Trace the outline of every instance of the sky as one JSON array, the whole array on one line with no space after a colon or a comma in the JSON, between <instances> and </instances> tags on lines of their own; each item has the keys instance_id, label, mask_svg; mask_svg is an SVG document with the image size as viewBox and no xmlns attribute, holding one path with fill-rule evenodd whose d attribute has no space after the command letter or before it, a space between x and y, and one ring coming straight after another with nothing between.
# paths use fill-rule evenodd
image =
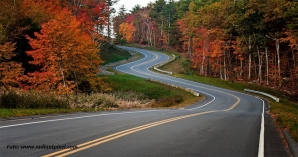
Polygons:
<instances>
[{"instance_id":1,"label":"sky","mask_svg":"<svg viewBox=\"0 0 298 157\"><path fill-rule=\"evenodd\" d=\"M124 5L127 10L128 13L134 6L138 4L142 6L140 7L148 6L146 5L150 2L155 2L155 0L119 0L119 2L113 6L116 10L116 13L118 13L120 6Z\"/></svg>"}]
</instances>

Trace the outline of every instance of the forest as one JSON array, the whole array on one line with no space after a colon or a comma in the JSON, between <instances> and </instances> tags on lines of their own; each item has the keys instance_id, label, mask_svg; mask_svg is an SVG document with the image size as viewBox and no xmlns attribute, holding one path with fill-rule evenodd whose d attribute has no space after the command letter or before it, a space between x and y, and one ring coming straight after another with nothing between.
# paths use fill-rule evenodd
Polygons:
<instances>
[{"instance_id":1,"label":"forest","mask_svg":"<svg viewBox=\"0 0 298 157\"><path fill-rule=\"evenodd\" d=\"M298 31L298 2L293 0L179 0L175 1L171 0L157 0L144 7L137 5L129 11L123 6L119 8L119 11L113 21L113 25L116 36L116 44L131 43L139 43L144 45L157 47L164 51L175 50L186 56L191 62L191 68L203 76L213 77L231 81L239 81L253 83L274 88L288 93L298 98Z\"/></svg>"},{"instance_id":2,"label":"forest","mask_svg":"<svg viewBox=\"0 0 298 157\"><path fill-rule=\"evenodd\" d=\"M101 78L96 77L98 72L98 68L103 62L99 54L101 45L110 41L111 28L111 15L113 11L112 5L117 1L107 0L16 0L0 0L1 7L0 12L0 87L8 89L15 88L20 88L24 90L38 90L44 92L54 92L57 94L65 94L88 90L97 91L105 91L107 87ZM104 35L104 30L108 31L108 35Z\"/></svg>"},{"instance_id":3,"label":"forest","mask_svg":"<svg viewBox=\"0 0 298 157\"><path fill-rule=\"evenodd\" d=\"M128 11L123 5L116 14L113 7L117 0L0 0L0 86L7 89L15 88L26 90L36 90L61 94L75 93L87 91L106 91L110 89L103 79L97 76L99 66L104 62L99 54L101 45L108 43L120 44L131 43L137 43L158 48L163 51L175 50L188 58L191 63L189 68L195 70L199 75L217 78L224 80L247 82L270 87L285 92L297 98L298 94L298 2L294 0L170 0L157 0L143 7L136 5L133 9Z\"/></svg>"}]
</instances>

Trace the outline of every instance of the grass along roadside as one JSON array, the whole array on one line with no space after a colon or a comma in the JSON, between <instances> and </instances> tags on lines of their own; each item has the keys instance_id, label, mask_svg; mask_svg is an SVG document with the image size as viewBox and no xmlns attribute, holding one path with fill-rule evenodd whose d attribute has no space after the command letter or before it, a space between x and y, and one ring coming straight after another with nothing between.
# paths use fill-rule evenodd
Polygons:
<instances>
[{"instance_id":1,"label":"grass along roadside","mask_svg":"<svg viewBox=\"0 0 298 157\"><path fill-rule=\"evenodd\" d=\"M280 102L276 102L271 99L261 95L257 95L263 98L268 100L270 104L270 112L278 125L282 129L288 130L291 136L294 140L298 142L298 104L294 102L289 101L287 94L268 87L266 87L251 83L239 82L232 82L223 80L216 78L206 77L197 75L196 72L188 68L191 64L189 60L188 60L180 54L176 52L167 52L168 55L174 54L177 56L175 60L159 68L163 70L173 72L173 76L189 80L218 87L224 88L241 92L244 92L244 89L250 89L259 91L267 93L275 96L280 98ZM247 93L250 94L252 93Z\"/></svg>"},{"instance_id":2,"label":"grass along roadside","mask_svg":"<svg viewBox=\"0 0 298 157\"><path fill-rule=\"evenodd\" d=\"M0 90L0 118L16 117L37 115L56 114L64 113L83 112L96 111L100 110L121 109L144 108L182 107L200 101L204 96L197 97L185 91L157 83L148 81L144 79L129 75L116 72L116 75L106 76L98 76L100 77L104 77L107 82L111 84L113 91L109 93L101 93L81 94L75 95L73 94L61 96L54 95L53 93L43 93L36 91L29 91L25 92L18 90L12 90L8 91ZM100 52L105 53L112 49L113 52L106 56L101 54L103 59L108 63L128 58L127 52L116 52L118 48L114 48L109 45L104 45L105 50ZM138 58L140 58L141 54L137 54ZM113 58L115 55L119 57ZM112 71L114 69L108 69Z\"/></svg>"},{"instance_id":3,"label":"grass along roadside","mask_svg":"<svg viewBox=\"0 0 298 157\"><path fill-rule=\"evenodd\" d=\"M42 93L35 91L29 91L25 92L16 90L10 91L1 91L0 96L0 118L5 118L27 116L37 115L56 114L62 113L85 112L104 110L119 110L147 108L169 108L167 107L177 108L197 102L203 98L203 96L197 97L185 91L157 83L148 81L145 79L125 74L117 73L119 74L108 76L98 76L105 78L106 82L110 83L114 91L107 93L96 93L61 96L57 96L49 93Z\"/></svg>"},{"instance_id":4,"label":"grass along roadside","mask_svg":"<svg viewBox=\"0 0 298 157\"><path fill-rule=\"evenodd\" d=\"M111 75L106 78L106 82L107 82L112 85L112 89L116 92L127 92L131 91L137 93L139 93L143 98L144 99L153 100L153 102L149 105L146 107L155 108L160 108L171 107L175 108L180 107L191 104L203 99L203 96L201 96L197 97L188 92L165 85L158 83L152 82L145 79L130 75L119 73L115 75Z\"/></svg>"},{"instance_id":5,"label":"grass along roadside","mask_svg":"<svg viewBox=\"0 0 298 157\"><path fill-rule=\"evenodd\" d=\"M117 62L121 60L127 59L132 56L130 54L130 53L126 51L108 43L105 43L101 45L100 50L100 55L101 59L105 62L103 64L105 65L111 63Z\"/></svg>"},{"instance_id":6,"label":"grass along roadside","mask_svg":"<svg viewBox=\"0 0 298 157\"><path fill-rule=\"evenodd\" d=\"M39 115L59 114L69 113L80 112L90 112L95 110L93 109L86 109L88 108L82 109L12 109L0 108L0 118L20 117L26 116Z\"/></svg>"}]
</instances>

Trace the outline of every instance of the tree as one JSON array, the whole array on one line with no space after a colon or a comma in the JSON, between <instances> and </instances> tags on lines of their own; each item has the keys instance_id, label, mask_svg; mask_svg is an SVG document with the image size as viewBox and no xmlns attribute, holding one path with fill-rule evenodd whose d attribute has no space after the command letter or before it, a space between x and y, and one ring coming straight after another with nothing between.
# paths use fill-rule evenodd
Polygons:
<instances>
[{"instance_id":1,"label":"tree","mask_svg":"<svg viewBox=\"0 0 298 157\"><path fill-rule=\"evenodd\" d=\"M115 17L114 18L113 27L116 38L116 43L121 43L122 38L119 32L120 24L123 24L121 23L125 22L126 15L127 15L125 6L123 4L119 9L118 15Z\"/></svg>"},{"instance_id":2,"label":"tree","mask_svg":"<svg viewBox=\"0 0 298 157\"><path fill-rule=\"evenodd\" d=\"M27 37L31 46L34 49L26 53L34 59L30 63L41 67L39 71L28 74L22 78L23 83L22 86L27 89L34 89L55 90L62 89L58 92L67 92L75 86L78 88L81 80L92 77L97 73L97 67L102 62L97 53L99 51L96 44L87 34L80 29L81 23L72 15L70 11L63 9L58 16L54 19L42 24L42 29L40 33L35 33L36 38Z\"/></svg>"},{"instance_id":3,"label":"tree","mask_svg":"<svg viewBox=\"0 0 298 157\"><path fill-rule=\"evenodd\" d=\"M275 42L275 46L277 61L277 72L278 88L282 88L281 87L283 84L283 80L281 75L282 71L281 66L281 58L280 45L281 47L280 39L281 39L283 35L283 31L286 26L286 23L284 18L282 17L285 12L286 8L287 8L287 4L286 0L281 0L273 1L269 0L269 2L268 0L264 9L264 13L265 21L267 28L265 29L269 30L269 33L265 35L267 37ZM268 11L268 9L273 9L273 11Z\"/></svg>"},{"instance_id":4,"label":"tree","mask_svg":"<svg viewBox=\"0 0 298 157\"><path fill-rule=\"evenodd\" d=\"M128 42L131 42L133 39L133 34L135 31L136 30L133 24L134 23L129 23L123 22L125 23L120 24L119 30L119 34Z\"/></svg>"},{"instance_id":5,"label":"tree","mask_svg":"<svg viewBox=\"0 0 298 157\"><path fill-rule=\"evenodd\" d=\"M110 42L111 32L110 25L111 27L111 14L114 13L115 13L115 9L112 7L114 4L118 2L118 0L106 0L106 4L108 8L108 12L107 16L108 20L107 29L107 36L108 42Z\"/></svg>"},{"instance_id":6,"label":"tree","mask_svg":"<svg viewBox=\"0 0 298 157\"><path fill-rule=\"evenodd\" d=\"M19 60L19 55L17 50L18 42L19 38L21 38L23 32L29 28L29 27L23 25L23 21L24 17L21 11L21 7L22 1L20 0L10 1L12 0L1 0L0 3L1 7L0 12L0 87L9 88L14 87L18 87L18 82L16 78L23 74L23 70L22 65Z\"/></svg>"},{"instance_id":7,"label":"tree","mask_svg":"<svg viewBox=\"0 0 298 157\"><path fill-rule=\"evenodd\" d=\"M131 11L130 9L130 13L133 14L137 12L141 7L138 3L137 5L135 5L132 9Z\"/></svg>"},{"instance_id":8,"label":"tree","mask_svg":"<svg viewBox=\"0 0 298 157\"><path fill-rule=\"evenodd\" d=\"M166 1L164 0L156 0L153 4L151 10L150 8L149 17L155 19L158 25L159 29L159 38L161 39L165 38L163 36L165 30L164 29L165 25L166 26L167 21L167 17L168 17L166 13ZM162 43L160 43L160 46L163 47ZM159 41L164 41L162 40L161 40Z\"/></svg>"},{"instance_id":9,"label":"tree","mask_svg":"<svg viewBox=\"0 0 298 157\"><path fill-rule=\"evenodd\" d=\"M18 82L16 78L17 78L21 75L22 75L23 70L21 64L12 60L13 57L15 57L14 50L15 50L15 46L16 44L8 42L4 43L5 44L0 45L0 87L8 88L12 87L16 87L18 86Z\"/></svg>"}]
</instances>

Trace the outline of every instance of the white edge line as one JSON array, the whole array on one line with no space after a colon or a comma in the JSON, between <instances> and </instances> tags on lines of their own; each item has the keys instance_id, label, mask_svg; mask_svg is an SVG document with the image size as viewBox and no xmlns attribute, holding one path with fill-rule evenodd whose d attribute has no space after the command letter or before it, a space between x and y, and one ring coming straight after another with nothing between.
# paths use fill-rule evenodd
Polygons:
<instances>
[{"instance_id":1,"label":"white edge line","mask_svg":"<svg viewBox=\"0 0 298 157\"><path fill-rule=\"evenodd\" d=\"M14 124L12 125L0 126L0 129L5 128L13 127L18 126L23 126L25 125L36 124L50 122L60 121L69 120L77 119L86 118L96 117L110 115L117 115L134 113L151 112L156 111L154 112L159 111L163 111L161 110L150 110L146 111L142 111L128 112L114 113L104 114L92 115L88 116L74 117L70 118L56 119L41 121L34 122L24 123Z\"/></svg>"},{"instance_id":2,"label":"white edge line","mask_svg":"<svg viewBox=\"0 0 298 157\"><path fill-rule=\"evenodd\" d=\"M264 108L265 104L263 100L259 98L257 99L260 99L263 103L263 109L262 113L261 124L260 137L259 142L258 157L264 157L264 129L265 131L264 122L264 110L265 110ZM214 99L206 104L202 106L196 108L190 109L187 110L192 110L200 108L205 106L209 104L215 100L215 97L209 94L207 95L209 95L213 97ZM187 83L181 82L174 80L170 80L172 81L190 85ZM139 66L137 65L136 65L131 68L134 71L139 72L133 69L132 68L136 66ZM138 51L140 53L141 53L146 56L145 59L147 56L147 55L143 53ZM241 94L248 95L248 94L241 93ZM162 78L168 80L170 79L164 78ZM118 67L116 69L120 71L122 70L117 69ZM146 69L149 71L149 68ZM147 75L151 75L149 74L144 74ZM145 77L143 76L138 76L141 77ZM202 93L208 94L204 92L203 92ZM158 56L155 54L154 54L154 55ZM194 86L196 87L198 87L198 86ZM159 76L154 76L157 77ZM193 86L195 85L191 85L192 86ZM200 87L203 88L205 87ZM149 53L151 53L150 51ZM144 64L143 62L142 64ZM141 65L140 63L139 65ZM127 73L126 71L125 73ZM141 71L140 73L142 73ZM135 75L134 73L133 75ZM209 86L208 84L207 86ZM206 87L205 89L207 89ZM202 91L198 91L200 92ZM237 93L239 93L238 91Z\"/></svg>"},{"instance_id":3,"label":"white edge line","mask_svg":"<svg viewBox=\"0 0 298 157\"><path fill-rule=\"evenodd\" d=\"M147 74L142 72L140 72L134 69L134 67L144 64L151 62L157 59L158 57L157 55L149 51L147 51L147 52L152 54L156 56L157 57L153 60L152 60L138 64L131 67L131 70L136 71L134 72L140 73L146 75L152 76L151 74ZM212 95L208 93L202 92L203 91L195 90L197 91L201 93L203 93L212 97L214 98L209 102L201 106L195 108L187 109L183 109L186 110L193 110L201 108L208 105L214 101L215 101L216 98ZM204 87L201 87L186 83L175 80L173 80L166 78L158 76L154 76L154 77L161 78L166 80L170 80L176 82L187 85L200 88L204 88ZM121 65L116 67L116 69L119 71L133 75L138 76L143 78L147 78L146 77L134 74L120 70L117 68L122 66L124 65ZM140 51L136 51L140 53L141 53L146 56L143 59L147 58L147 55L144 53ZM152 72L148 69L151 67L148 67L147 70L148 72ZM191 88L189 89L196 90ZM207 88L205 88L205 89L209 89ZM168 55L167 57L169 58ZM177 79L176 77L175 79ZM186 81L188 81L187 79Z\"/></svg>"},{"instance_id":4,"label":"white edge line","mask_svg":"<svg viewBox=\"0 0 298 157\"><path fill-rule=\"evenodd\" d=\"M265 110L264 108L265 104L263 100L261 98L257 98L260 99L263 103L263 109L262 113L261 126L260 134L259 145L258 153L258 157L264 157L264 129L265 131L264 122L265 124L264 119L264 110Z\"/></svg>"}]
</instances>

